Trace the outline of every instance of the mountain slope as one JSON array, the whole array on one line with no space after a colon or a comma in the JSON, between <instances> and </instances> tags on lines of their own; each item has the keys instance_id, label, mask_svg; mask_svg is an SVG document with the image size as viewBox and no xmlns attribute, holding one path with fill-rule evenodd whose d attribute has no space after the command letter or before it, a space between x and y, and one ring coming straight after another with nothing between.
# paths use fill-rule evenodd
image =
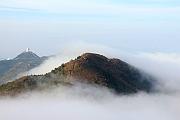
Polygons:
<instances>
[{"instance_id":1,"label":"mountain slope","mask_svg":"<svg viewBox=\"0 0 180 120\"><path fill-rule=\"evenodd\" d=\"M4 85L0 86L0 94L14 94L28 90L30 90L38 88L42 86L49 86L60 84L66 84L73 85L75 81L76 82L82 82L90 84L94 84L106 87L111 89L118 93L128 94L129 93L135 93L139 91L144 91L149 92L152 90L153 86L153 82L152 78L147 75L142 74L140 71L128 64L118 59L109 59L101 55L90 53L86 53L76 59L62 65L51 72L44 75L34 76L30 76L24 77L12 82L10 82Z\"/></svg>"}]
</instances>

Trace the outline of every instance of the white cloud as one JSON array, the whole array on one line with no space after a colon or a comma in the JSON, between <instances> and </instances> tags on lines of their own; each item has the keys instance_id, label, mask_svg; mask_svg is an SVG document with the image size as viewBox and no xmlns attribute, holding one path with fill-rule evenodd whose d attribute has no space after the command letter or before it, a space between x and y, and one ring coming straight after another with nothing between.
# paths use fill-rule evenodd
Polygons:
<instances>
[{"instance_id":1,"label":"white cloud","mask_svg":"<svg viewBox=\"0 0 180 120\"><path fill-rule=\"evenodd\" d=\"M142 53L134 55L130 55L132 56L130 57L127 56L123 59L129 62L131 64L139 68L156 77L157 79L161 84L160 89L162 89L162 91L172 92L176 91L180 91L179 87L180 85L180 73L179 75L180 67L180 55L176 53L162 53L159 52L155 53Z\"/></svg>"},{"instance_id":2,"label":"white cloud","mask_svg":"<svg viewBox=\"0 0 180 120\"><path fill-rule=\"evenodd\" d=\"M3 120L37 120L41 119L46 120L52 119L55 120L61 120L59 119L66 120L64 119L71 120L101 120L99 119L108 120L117 120L121 119L126 120L145 120L143 119L150 120L179 120L180 118L179 112L180 108L179 103L180 98L179 94L171 94L173 95L162 94L148 95L143 93L130 96L117 96L113 94L102 88L98 88L84 85L80 86L73 88L69 88L61 86L58 88L43 92L31 93L24 95L20 96L17 98L12 98L0 99L0 107L1 105L0 114L1 112L0 119Z\"/></svg>"}]
</instances>

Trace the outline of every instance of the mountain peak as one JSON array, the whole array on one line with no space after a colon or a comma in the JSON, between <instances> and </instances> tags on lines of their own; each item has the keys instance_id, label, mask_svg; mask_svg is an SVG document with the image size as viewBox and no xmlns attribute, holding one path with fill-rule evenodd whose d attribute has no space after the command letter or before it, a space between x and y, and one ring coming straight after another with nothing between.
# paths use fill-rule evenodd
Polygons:
<instances>
[{"instance_id":1,"label":"mountain peak","mask_svg":"<svg viewBox=\"0 0 180 120\"><path fill-rule=\"evenodd\" d=\"M83 59L81 60L85 59L84 60L88 59L97 60L101 60L105 61L109 59L104 56L99 54L93 53L85 53L83 54L76 59Z\"/></svg>"},{"instance_id":2,"label":"mountain peak","mask_svg":"<svg viewBox=\"0 0 180 120\"><path fill-rule=\"evenodd\" d=\"M140 91L150 91L152 86L151 81L151 77L147 75L145 78L142 72L125 62L120 60L121 59L110 59L102 55L93 53L85 53L76 59L64 64L58 68L52 71L52 73L57 74L62 74L68 78L72 78L71 77L75 78L75 80L79 80L83 82L93 83L101 85L114 89L116 92L121 93L128 93Z\"/></svg>"},{"instance_id":3,"label":"mountain peak","mask_svg":"<svg viewBox=\"0 0 180 120\"><path fill-rule=\"evenodd\" d=\"M31 51L29 50L31 49L27 48L26 51L23 52L13 59L16 60L29 60L40 59L40 57Z\"/></svg>"},{"instance_id":4,"label":"mountain peak","mask_svg":"<svg viewBox=\"0 0 180 120\"><path fill-rule=\"evenodd\" d=\"M19 74L24 73L38 66L44 62L48 57L40 57L35 54L36 53L31 52L29 48L26 49L26 50L13 59L8 60L8 59L1 61L0 62L0 85L7 82L7 81L11 81L16 78Z\"/></svg>"}]
</instances>

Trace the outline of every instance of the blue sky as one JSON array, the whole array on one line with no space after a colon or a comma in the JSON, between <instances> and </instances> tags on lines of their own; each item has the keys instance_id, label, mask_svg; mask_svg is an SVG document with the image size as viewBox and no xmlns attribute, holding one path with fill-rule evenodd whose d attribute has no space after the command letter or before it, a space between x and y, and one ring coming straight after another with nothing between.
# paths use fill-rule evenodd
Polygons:
<instances>
[{"instance_id":1,"label":"blue sky","mask_svg":"<svg viewBox=\"0 0 180 120\"><path fill-rule=\"evenodd\" d=\"M0 38L1 42L0 53L0 58L12 57L14 56L27 47L29 47L36 51L41 55L52 54L57 53L64 44L72 43L75 41L80 41L92 44L98 44L119 49L123 51L134 52L167 52L180 53L180 47L178 46L180 38L180 1L176 0L104 0L30 0L27 1L23 0L1 0L0 5Z\"/></svg>"}]
</instances>

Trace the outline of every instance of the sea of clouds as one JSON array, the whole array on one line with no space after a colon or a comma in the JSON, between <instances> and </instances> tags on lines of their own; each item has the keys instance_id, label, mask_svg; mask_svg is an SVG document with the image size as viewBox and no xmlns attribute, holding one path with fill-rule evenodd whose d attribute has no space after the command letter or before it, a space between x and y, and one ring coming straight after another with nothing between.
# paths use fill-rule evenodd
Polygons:
<instances>
[{"instance_id":1,"label":"sea of clouds","mask_svg":"<svg viewBox=\"0 0 180 120\"><path fill-rule=\"evenodd\" d=\"M142 53L142 52L134 54L130 53L124 53L114 49L103 46L89 45L79 44L79 47L71 47L71 50L63 49L61 51L58 55L51 58L44 63L40 66L28 72L28 74L43 74L49 72L53 69L85 52L94 52L99 53L111 58L114 57L121 59L138 68L149 74L153 75L158 81L159 85L155 86L162 92L158 93L149 94L145 93L140 93L133 95L117 95L110 91L105 88L95 86L91 86L79 83L73 87L61 86L43 91L24 94L16 98L0 98L0 120L44 120L112 120L180 120L180 86L180 73L179 75L180 67L180 54L172 53L164 53L160 52L154 53Z\"/></svg>"}]
</instances>

